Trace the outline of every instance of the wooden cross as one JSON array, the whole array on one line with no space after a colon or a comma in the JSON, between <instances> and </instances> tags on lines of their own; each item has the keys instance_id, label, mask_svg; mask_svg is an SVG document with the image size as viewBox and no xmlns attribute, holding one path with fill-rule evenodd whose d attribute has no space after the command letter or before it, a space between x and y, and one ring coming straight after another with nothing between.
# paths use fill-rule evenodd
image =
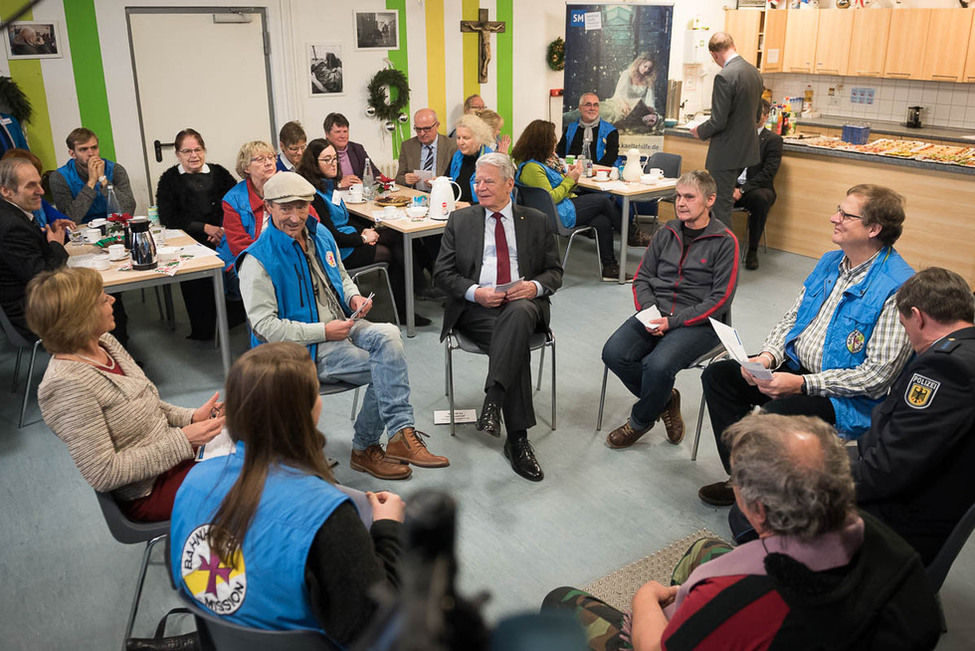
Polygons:
<instances>
[{"instance_id":1,"label":"wooden cross","mask_svg":"<svg viewBox=\"0 0 975 651\"><path fill-rule=\"evenodd\" d=\"M499 21L488 21L488 9L479 9L479 17L478 21L462 20L460 26L462 33L471 33L476 32L478 36L479 59L478 82L483 83L488 81L487 72L489 63L491 59L491 47L489 35L493 33L505 33L506 23Z\"/></svg>"}]
</instances>

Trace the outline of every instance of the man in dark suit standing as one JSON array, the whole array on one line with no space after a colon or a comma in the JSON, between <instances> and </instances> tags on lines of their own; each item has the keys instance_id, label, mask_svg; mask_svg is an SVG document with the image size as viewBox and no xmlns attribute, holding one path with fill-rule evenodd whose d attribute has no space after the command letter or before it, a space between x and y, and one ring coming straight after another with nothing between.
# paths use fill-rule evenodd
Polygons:
<instances>
[{"instance_id":1,"label":"man in dark suit standing","mask_svg":"<svg viewBox=\"0 0 975 651\"><path fill-rule=\"evenodd\" d=\"M706 160L706 167L716 182L718 194L711 214L730 227L735 181L744 168L760 163L759 142L755 127L756 122L760 116L760 101L763 90L762 77L756 68L737 54L732 37L725 32L719 32L710 38L708 47L714 62L723 68L714 79L710 119L691 130L692 135L703 140L711 139Z\"/></svg>"},{"instance_id":2,"label":"man in dark suit standing","mask_svg":"<svg viewBox=\"0 0 975 651\"><path fill-rule=\"evenodd\" d=\"M757 125L760 147L760 162L747 168L738 178L733 194L734 206L744 208L749 212L748 225L748 244L745 268L753 271L759 267L757 248L764 229L769 211L776 199L773 181L782 160L783 141L780 135L773 133L764 127L770 112L770 103L762 98L761 102L762 114Z\"/></svg>"},{"instance_id":3,"label":"man in dark suit standing","mask_svg":"<svg viewBox=\"0 0 975 651\"><path fill-rule=\"evenodd\" d=\"M531 383L529 337L549 324L550 297L562 284L562 272L554 233L542 212L512 204L515 168L509 157L499 153L490 153L478 158L475 174L475 190L480 204L451 213L447 224L435 270L435 282L448 296L441 339L454 327L476 342L490 356L485 388L486 395L477 428L499 438L502 412L508 433L503 452L518 475L539 482L544 476L527 437L527 430L535 424ZM520 280L507 291L498 291L495 287Z\"/></svg>"},{"instance_id":4,"label":"man in dark suit standing","mask_svg":"<svg viewBox=\"0 0 975 651\"><path fill-rule=\"evenodd\" d=\"M68 220L58 220L49 224L44 232L38 225L32 212L39 209L44 192L38 172L28 159L8 158L0 162L0 234L0 305L16 330L29 339L36 339L27 327L24 314L25 290L29 281L40 272L59 268L66 263L68 255L63 246L66 231L72 223Z\"/></svg>"},{"instance_id":5,"label":"man in dark suit standing","mask_svg":"<svg viewBox=\"0 0 975 651\"><path fill-rule=\"evenodd\" d=\"M425 181L420 180L415 170L430 171L435 176L441 176L446 173L453 155L457 149L456 142L438 132L439 122L437 114L431 109L425 108L417 111L414 116L414 129L416 136L403 142L400 149L398 169L395 178L396 184L413 187L429 193L431 185Z\"/></svg>"}]
</instances>

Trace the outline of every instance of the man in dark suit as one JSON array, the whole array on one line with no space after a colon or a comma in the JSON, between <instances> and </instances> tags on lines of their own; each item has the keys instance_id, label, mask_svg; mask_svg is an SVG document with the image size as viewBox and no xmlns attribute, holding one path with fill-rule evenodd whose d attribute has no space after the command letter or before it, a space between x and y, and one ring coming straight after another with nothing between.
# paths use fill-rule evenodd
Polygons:
<instances>
[{"instance_id":1,"label":"man in dark suit","mask_svg":"<svg viewBox=\"0 0 975 651\"><path fill-rule=\"evenodd\" d=\"M329 113L322 124L327 140L335 148L338 158L341 177L339 185L340 189L346 189L352 185L362 183L366 160L369 160L373 175L377 178L381 175L378 168L360 143L349 141L349 121L345 116L339 113Z\"/></svg>"},{"instance_id":2,"label":"man in dark suit","mask_svg":"<svg viewBox=\"0 0 975 651\"><path fill-rule=\"evenodd\" d=\"M717 184L717 195L712 214L730 227L735 181L744 168L760 163L759 144L755 124L760 116L760 101L763 90L762 77L756 68L738 55L732 37L725 32L717 32L708 43L713 61L723 69L715 76L712 95L711 116L707 121L691 130L692 135L703 140L711 139L706 160L706 167Z\"/></svg>"},{"instance_id":3,"label":"man in dark suit","mask_svg":"<svg viewBox=\"0 0 975 651\"><path fill-rule=\"evenodd\" d=\"M748 245L745 265L746 269L754 270L759 268L757 248L766 224L768 213L776 198L773 181L781 162L783 146L783 138L763 127L770 113L770 104L767 100L761 99L762 114L758 122L758 131L760 147L760 162L747 168L738 178L733 194L734 206L744 208L749 212L748 225Z\"/></svg>"},{"instance_id":4,"label":"man in dark suit","mask_svg":"<svg viewBox=\"0 0 975 651\"><path fill-rule=\"evenodd\" d=\"M45 233L37 223L32 212L39 209L44 192L37 169L25 158L8 158L0 162L0 227L0 305L16 330L29 339L36 339L27 327L24 313L25 291L28 282L40 272L59 268L67 262L68 254L62 245L71 220L57 220L48 224Z\"/></svg>"},{"instance_id":5,"label":"man in dark suit","mask_svg":"<svg viewBox=\"0 0 975 651\"><path fill-rule=\"evenodd\" d=\"M439 133L438 128L440 124L437 115L432 109L425 108L417 111L414 116L414 129L416 136L403 142L400 149L398 169L395 178L396 184L413 187L426 192L430 191L430 184L421 180L413 171L420 170L432 172L435 177L446 174L453 155L457 148L455 141Z\"/></svg>"},{"instance_id":6,"label":"man in dark suit","mask_svg":"<svg viewBox=\"0 0 975 651\"><path fill-rule=\"evenodd\" d=\"M532 334L548 326L550 313L549 296L562 285L562 272L554 233L542 212L512 204L515 168L509 157L498 152L479 157L476 165L475 186L479 204L452 213L447 224L435 270L435 283L448 294L441 340L455 327L476 342L490 356L485 388L486 395L477 428L499 438L502 412L509 433L503 451L517 474L532 481L542 481L543 475L527 437L527 430L535 424L531 385L529 338ZM520 280L507 291L498 291L495 287Z\"/></svg>"},{"instance_id":7,"label":"man in dark suit","mask_svg":"<svg viewBox=\"0 0 975 651\"><path fill-rule=\"evenodd\" d=\"M925 565L929 565L956 524L975 502L975 484L970 480L975 461L975 334L972 289L960 275L934 266L920 272L902 284L895 298L900 319L917 355L895 382L886 400L873 411L871 428L857 441L858 457L852 464L858 506L882 519L918 551Z\"/></svg>"}]
</instances>

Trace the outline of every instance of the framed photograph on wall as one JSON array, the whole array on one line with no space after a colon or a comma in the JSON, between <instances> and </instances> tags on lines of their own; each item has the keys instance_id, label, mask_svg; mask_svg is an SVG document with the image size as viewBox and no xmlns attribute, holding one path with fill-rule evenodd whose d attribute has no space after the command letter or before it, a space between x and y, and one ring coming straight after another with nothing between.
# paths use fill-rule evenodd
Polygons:
<instances>
[{"instance_id":1,"label":"framed photograph on wall","mask_svg":"<svg viewBox=\"0 0 975 651\"><path fill-rule=\"evenodd\" d=\"M55 21L20 21L9 24L4 31L7 58L11 60L30 59L62 58L62 40L60 36L59 23Z\"/></svg>"},{"instance_id":2,"label":"framed photograph on wall","mask_svg":"<svg viewBox=\"0 0 975 651\"><path fill-rule=\"evenodd\" d=\"M309 89L311 97L335 96L344 95L344 82L342 62L342 46L338 44L318 44L308 44L307 50L309 77Z\"/></svg>"},{"instance_id":3,"label":"framed photograph on wall","mask_svg":"<svg viewBox=\"0 0 975 651\"><path fill-rule=\"evenodd\" d=\"M398 29L399 17L397 11L380 11L376 12L360 11L354 11L355 23L356 50L399 50Z\"/></svg>"}]
</instances>

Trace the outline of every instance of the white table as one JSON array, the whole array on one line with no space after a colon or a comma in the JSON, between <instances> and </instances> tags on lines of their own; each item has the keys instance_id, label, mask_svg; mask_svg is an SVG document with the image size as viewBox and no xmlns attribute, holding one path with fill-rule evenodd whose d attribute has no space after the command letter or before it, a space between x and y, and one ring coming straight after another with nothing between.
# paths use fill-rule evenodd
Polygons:
<instances>
[{"instance_id":1,"label":"white table","mask_svg":"<svg viewBox=\"0 0 975 651\"><path fill-rule=\"evenodd\" d=\"M230 366L229 331L224 293L223 271L224 263L214 251L213 255L195 257L184 262L181 268L172 276L152 270L146 271L122 271L118 268L128 262L128 258L112 263L109 269L100 271L106 291L126 291L173 284L195 279L212 277L217 316L217 333L221 350L221 357L225 375L229 374ZM103 250L91 244L72 244L65 245L69 255L74 256L102 252ZM196 240L179 230L180 235L175 237L167 237L166 246L187 246L196 244Z\"/></svg>"},{"instance_id":2,"label":"white table","mask_svg":"<svg viewBox=\"0 0 975 651\"><path fill-rule=\"evenodd\" d=\"M625 183L621 181L614 181L598 182L591 178L581 177L576 185L580 187L622 197L619 276L618 282L623 285L626 281L626 255L628 243L628 223L630 204L631 200L649 200L669 197L673 195L677 179L664 178L653 184L649 185L637 182ZM610 169L599 167L595 169Z\"/></svg>"}]
</instances>

